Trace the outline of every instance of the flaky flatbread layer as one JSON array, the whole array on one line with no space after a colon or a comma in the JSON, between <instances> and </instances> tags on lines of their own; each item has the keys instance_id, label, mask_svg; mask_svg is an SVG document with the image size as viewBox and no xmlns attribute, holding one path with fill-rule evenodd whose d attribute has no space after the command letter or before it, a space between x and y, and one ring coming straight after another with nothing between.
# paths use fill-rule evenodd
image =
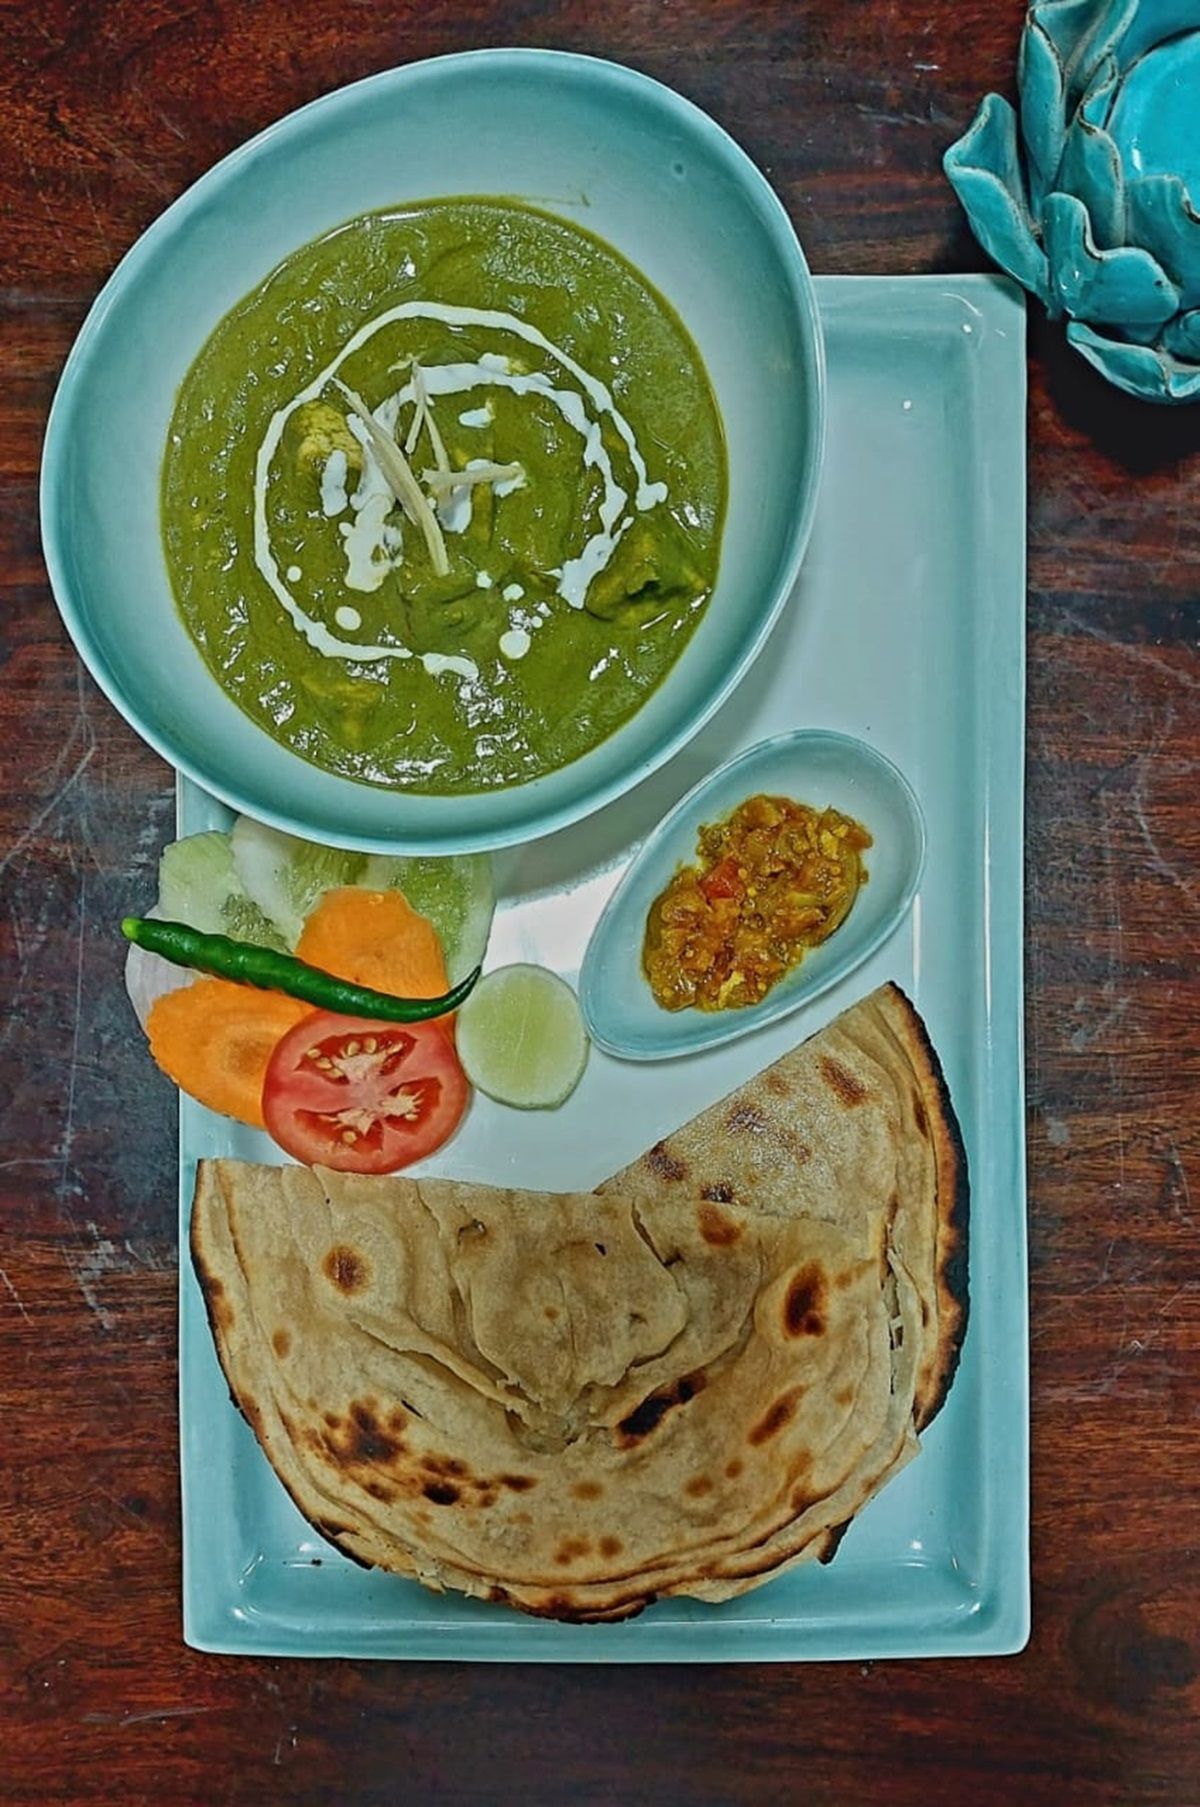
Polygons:
<instances>
[{"instance_id":1,"label":"flaky flatbread layer","mask_svg":"<svg viewBox=\"0 0 1200 1807\"><path fill-rule=\"evenodd\" d=\"M917 1435L946 1395L966 1320L966 1170L956 1123L921 1021L896 987L884 987L592 1194L545 1195L500 1188L220 1162L200 1164L192 1224L192 1252L229 1389L292 1498L321 1533L358 1561L538 1614L594 1623L625 1617L662 1595L728 1599L799 1561L831 1555L845 1525L918 1448Z\"/></svg>"}]
</instances>

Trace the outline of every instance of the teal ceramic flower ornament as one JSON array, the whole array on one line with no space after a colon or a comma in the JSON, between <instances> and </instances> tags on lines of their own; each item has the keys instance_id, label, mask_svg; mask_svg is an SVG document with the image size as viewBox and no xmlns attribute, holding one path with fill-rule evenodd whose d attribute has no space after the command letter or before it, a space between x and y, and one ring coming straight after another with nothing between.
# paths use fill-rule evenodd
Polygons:
<instances>
[{"instance_id":1,"label":"teal ceramic flower ornament","mask_svg":"<svg viewBox=\"0 0 1200 1807\"><path fill-rule=\"evenodd\" d=\"M1200 400L1200 0L1036 0L1027 13L1018 69L1020 113L997 94L987 94L969 131L945 153L944 167L982 246L1005 270L1042 301L1052 317L1067 316L1069 342L1113 383L1135 395L1162 402Z\"/></svg>"}]
</instances>

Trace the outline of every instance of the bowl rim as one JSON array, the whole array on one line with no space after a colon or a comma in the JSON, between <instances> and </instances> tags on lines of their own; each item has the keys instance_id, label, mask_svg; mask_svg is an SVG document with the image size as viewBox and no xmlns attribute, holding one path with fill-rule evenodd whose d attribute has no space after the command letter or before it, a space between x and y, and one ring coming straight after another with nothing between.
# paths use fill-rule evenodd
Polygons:
<instances>
[{"instance_id":1,"label":"bowl rim","mask_svg":"<svg viewBox=\"0 0 1200 1807\"><path fill-rule=\"evenodd\" d=\"M316 115L352 108L368 90L403 89L483 64L506 70L552 69L649 97L734 168L778 256L811 358L814 383L808 402L808 432L812 449L809 479L782 549L775 598L701 708L662 735L648 753L554 807L494 829L424 832L420 826L375 834L320 829L320 843L386 853L449 854L493 850L538 839L597 813L655 772L699 733L751 669L794 591L813 526L825 460L827 429L827 376L823 329L811 271L792 221L771 183L733 136L698 105L655 77L609 59L547 47L484 47L395 65L331 90L284 114L212 164L156 216L121 257L95 297L75 337L55 388L42 441L39 486L39 534L52 595L77 654L109 703L162 760L232 809L295 835L314 839L313 825L268 801L251 801L238 786L217 781L176 745L169 729L147 722L109 665L89 627L59 542L66 446L64 425L78 384L111 310L137 281L143 269L227 183L287 139L303 132ZM538 780L504 788L504 795L536 788ZM395 803L406 793L368 785ZM623 723L599 745L608 745L628 725Z\"/></svg>"},{"instance_id":2,"label":"bowl rim","mask_svg":"<svg viewBox=\"0 0 1200 1807\"><path fill-rule=\"evenodd\" d=\"M923 809L914 785L895 762L863 737L831 728L798 728L756 741L701 778L664 816L635 852L595 923L581 962L578 986L579 1001L589 1038L603 1051L622 1060L639 1063L677 1059L710 1050L780 1022L850 977L898 931L913 907L927 863L928 831ZM789 986L787 973L761 1002L744 1011L707 1013L692 1009L661 1015L694 1027L679 1043L658 1047L635 1046L608 1034L602 1022L597 1026L592 997L597 983L593 951L611 920L618 915L632 886L674 830L708 792L742 769L751 772L781 753L830 746L860 765L876 768L902 801L916 841L914 858L894 909L866 936L847 964L832 961L828 970L806 984L802 963Z\"/></svg>"}]
</instances>

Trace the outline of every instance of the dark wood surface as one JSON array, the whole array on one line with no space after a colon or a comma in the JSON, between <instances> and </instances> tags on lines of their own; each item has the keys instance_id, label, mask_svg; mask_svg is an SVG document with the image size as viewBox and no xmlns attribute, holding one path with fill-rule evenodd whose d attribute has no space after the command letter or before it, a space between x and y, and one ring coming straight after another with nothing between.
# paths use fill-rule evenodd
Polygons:
<instances>
[{"instance_id":1,"label":"dark wood surface","mask_svg":"<svg viewBox=\"0 0 1200 1807\"><path fill-rule=\"evenodd\" d=\"M193 1654L180 1644L175 1335L175 1149L171 1090L151 1072L123 999L113 920L151 891L156 854L172 828L171 777L82 676L51 601L39 550L35 484L43 423L63 358L97 288L138 232L212 161L277 116L344 81L430 53L509 42L576 48L628 61L697 99L740 139L778 186L818 272L953 271L983 267L939 166L985 88L1010 89L1021 14L1015 0L793 0L355 4L45 0L0 11L0 758L0 1400L0 1799L11 1803L675 1802L1116 1803L1200 1803L1200 980L1200 659L1200 406L1170 414L1122 399L1066 350L1057 328L1031 320L1027 1007L1033 1338L1035 1631L1027 1654L998 1662L690 1669L516 1669L223 1660Z\"/></svg>"}]
</instances>

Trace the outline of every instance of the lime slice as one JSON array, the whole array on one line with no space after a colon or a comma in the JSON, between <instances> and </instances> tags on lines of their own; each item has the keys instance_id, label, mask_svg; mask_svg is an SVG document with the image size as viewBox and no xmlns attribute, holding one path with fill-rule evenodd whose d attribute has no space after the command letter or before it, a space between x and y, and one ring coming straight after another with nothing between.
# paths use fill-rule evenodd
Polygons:
<instances>
[{"instance_id":1,"label":"lime slice","mask_svg":"<svg viewBox=\"0 0 1200 1807\"><path fill-rule=\"evenodd\" d=\"M481 979L458 1013L456 1028L457 1051L468 1078L480 1090L502 1103L525 1109L557 1107L573 1092L585 1068L588 1043L575 993L561 978L544 968L524 963L496 969Z\"/></svg>"}]
</instances>

